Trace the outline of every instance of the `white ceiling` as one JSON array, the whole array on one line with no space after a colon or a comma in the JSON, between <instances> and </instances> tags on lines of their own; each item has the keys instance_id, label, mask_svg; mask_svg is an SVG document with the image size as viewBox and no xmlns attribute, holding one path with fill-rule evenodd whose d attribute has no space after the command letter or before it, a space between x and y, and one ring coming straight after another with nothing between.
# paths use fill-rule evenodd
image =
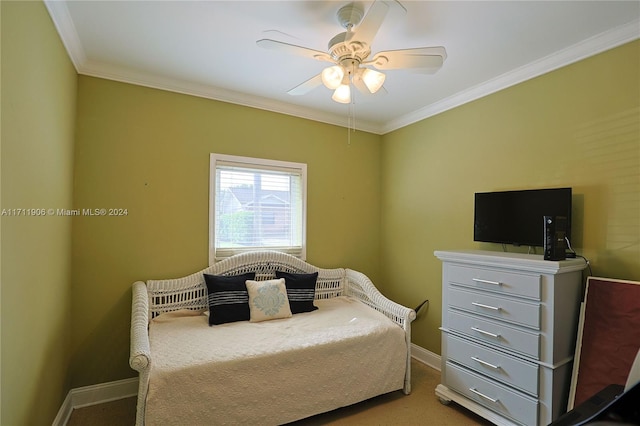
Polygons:
<instances>
[{"instance_id":1,"label":"white ceiling","mask_svg":"<svg viewBox=\"0 0 640 426\"><path fill-rule=\"evenodd\" d=\"M74 64L79 73L220 100L346 126L349 106L331 101L331 91L322 85L304 96L287 95L288 90L319 73L328 63L257 47L256 40L270 38L326 52L328 40L343 30L336 17L336 11L349 1L44 1ZM388 14L373 42L372 52L428 46L445 46L448 56L443 67L434 75L415 74L405 70L386 70L386 94L361 101L356 96L354 110L356 128L382 134L619 45L640 38L640 1L577 1L402 1L406 14L395 8ZM360 2L366 11L372 1Z\"/></svg>"}]
</instances>

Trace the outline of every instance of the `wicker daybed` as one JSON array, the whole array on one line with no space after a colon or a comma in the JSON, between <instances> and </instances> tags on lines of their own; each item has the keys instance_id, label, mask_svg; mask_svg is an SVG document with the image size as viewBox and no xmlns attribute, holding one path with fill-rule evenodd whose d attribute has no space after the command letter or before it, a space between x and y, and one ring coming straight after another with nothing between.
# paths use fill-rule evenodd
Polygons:
<instances>
[{"instance_id":1,"label":"wicker daybed","mask_svg":"<svg viewBox=\"0 0 640 426\"><path fill-rule=\"evenodd\" d=\"M233 256L196 273L179 279L140 281L133 284L130 366L139 372L136 425L283 424L356 403L378 395L401 389L407 395L410 391L410 323L415 317L415 312L384 297L364 274L350 269L321 269L289 255L273 251L258 251ZM255 282L273 280L276 274L316 274L315 293L312 297L313 311L294 314L286 318L260 322L240 321L211 326L208 291L204 275L234 279L247 273L255 273Z\"/></svg>"}]
</instances>

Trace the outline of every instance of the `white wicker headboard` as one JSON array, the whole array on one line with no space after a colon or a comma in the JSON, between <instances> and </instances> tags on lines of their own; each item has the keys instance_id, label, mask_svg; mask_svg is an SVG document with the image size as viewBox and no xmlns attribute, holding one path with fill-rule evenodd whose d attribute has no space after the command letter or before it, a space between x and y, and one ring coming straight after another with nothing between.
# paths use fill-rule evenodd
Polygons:
<instances>
[{"instance_id":1,"label":"white wicker headboard","mask_svg":"<svg viewBox=\"0 0 640 426\"><path fill-rule=\"evenodd\" d=\"M346 270L342 268L330 269L318 268L288 254L274 251L255 251L238 255L221 261L201 271L182 278L163 280L150 280L146 282L149 301L149 318L153 318L162 313L182 309L203 310L208 307L207 294L203 274L232 276L255 271L257 280L274 279L276 271L295 273L309 273L318 272L315 299L325 299L345 295Z\"/></svg>"}]
</instances>

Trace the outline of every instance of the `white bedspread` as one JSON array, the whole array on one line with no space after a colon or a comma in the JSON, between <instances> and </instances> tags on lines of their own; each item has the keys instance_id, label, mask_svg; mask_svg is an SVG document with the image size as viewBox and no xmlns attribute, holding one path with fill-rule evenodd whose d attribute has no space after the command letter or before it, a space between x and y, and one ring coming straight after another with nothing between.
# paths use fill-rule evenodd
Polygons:
<instances>
[{"instance_id":1,"label":"white bedspread","mask_svg":"<svg viewBox=\"0 0 640 426\"><path fill-rule=\"evenodd\" d=\"M312 312L297 314L290 318L255 323L239 322L209 327L206 316L194 311L178 311L161 315L151 321L149 333L153 357L145 416L147 425L186 425L245 424L276 425L296 420L358 402L375 396L402 388L406 364L406 344L403 330L382 314L351 298L339 297L315 302L319 309Z\"/></svg>"}]
</instances>

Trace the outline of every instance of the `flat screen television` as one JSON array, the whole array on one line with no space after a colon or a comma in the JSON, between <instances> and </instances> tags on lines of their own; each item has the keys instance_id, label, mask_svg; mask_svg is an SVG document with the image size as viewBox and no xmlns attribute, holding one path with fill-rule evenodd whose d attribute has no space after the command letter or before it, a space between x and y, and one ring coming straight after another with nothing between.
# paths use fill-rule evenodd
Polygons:
<instances>
[{"instance_id":1,"label":"flat screen television","mask_svg":"<svg viewBox=\"0 0 640 426\"><path fill-rule=\"evenodd\" d=\"M529 246L544 246L544 216L565 216L567 222L566 237L570 240L571 232L572 188L550 188L548 189L538 189L475 193L474 216L474 241Z\"/></svg>"}]
</instances>

